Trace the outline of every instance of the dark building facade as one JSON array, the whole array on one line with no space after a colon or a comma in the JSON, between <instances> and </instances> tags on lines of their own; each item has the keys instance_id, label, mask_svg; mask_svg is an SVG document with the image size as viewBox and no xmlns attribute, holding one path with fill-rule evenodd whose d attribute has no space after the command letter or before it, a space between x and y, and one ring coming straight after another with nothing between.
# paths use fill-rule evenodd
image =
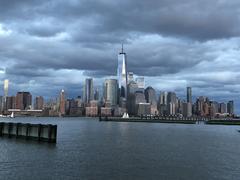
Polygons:
<instances>
[{"instance_id":1,"label":"dark building facade","mask_svg":"<svg viewBox=\"0 0 240 180\"><path fill-rule=\"evenodd\" d=\"M34 109L35 108L37 110L42 110L44 105L44 98L41 96L37 96L35 99Z\"/></svg>"},{"instance_id":2,"label":"dark building facade","mask_svg":"<svg viewBox=\"0 0 240 180\"><path fill-rule=\"evenodd\" d=\"M31 108L32 104L32 96L30 92L18 92L16 96L16 109L26 110Z\"/></svg>"}]
</instances>

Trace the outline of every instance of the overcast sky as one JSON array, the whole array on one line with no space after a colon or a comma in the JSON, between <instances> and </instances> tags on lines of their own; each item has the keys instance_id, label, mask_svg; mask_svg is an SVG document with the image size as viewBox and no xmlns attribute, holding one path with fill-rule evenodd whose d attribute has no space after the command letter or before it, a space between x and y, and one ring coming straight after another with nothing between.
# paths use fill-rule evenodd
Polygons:
<instances>
[{"instance_id":1,"label":"overcast sky","mask_svg":"<svg viewBox=\"0 0 240 180\"><path fill-rule=\"evenodd\" d=\"M235 100L238 105L240 90L240 6L240 0L114 0L0 0L0 80L10 79L10 94L14 94L18 91L31 91L33 95L42 95L46 97L55 97L63 87L69 96L81 95L83 82L86 77L93 77L96 86L100 86L104 79L112 77L116 74L117 62L117 56L123 41L128 58L128 70L138 75L146 77L146 84L150 85L159 90L176 91L179 96L184 98L186 86L192 86L194 96L204 95L219 101ZM2 87L0 93L2 94Z\"/></svg>"}]
</instances>

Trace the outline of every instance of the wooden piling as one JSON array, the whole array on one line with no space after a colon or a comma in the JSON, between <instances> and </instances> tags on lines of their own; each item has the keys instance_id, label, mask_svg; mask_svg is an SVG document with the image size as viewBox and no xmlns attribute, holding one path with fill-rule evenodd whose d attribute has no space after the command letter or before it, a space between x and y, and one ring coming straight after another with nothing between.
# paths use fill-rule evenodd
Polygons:
<instances>
[{"instance_id":1,"label":"wooden piling","mask_svg":"<svg viewBox=\"0 0 240 180\"><path fill-rule=\"evenodd\" d=\"M21 138L25 138L26 140L30 140L44 141L52 143L56 143L57 137L57 125L53 125L49 124L50 125L36 124L29 124L16 123L0 122L0 136L6 136L10 138L12 137Z\"/></svg>"}]
</instances>

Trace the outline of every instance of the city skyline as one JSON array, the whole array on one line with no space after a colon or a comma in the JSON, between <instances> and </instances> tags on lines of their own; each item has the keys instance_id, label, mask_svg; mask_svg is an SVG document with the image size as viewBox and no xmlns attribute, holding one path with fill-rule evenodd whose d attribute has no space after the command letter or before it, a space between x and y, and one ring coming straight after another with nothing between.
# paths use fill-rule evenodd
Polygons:
<instances>
[{"instance_id":1,"label":"city skyline","mask_svg":"<svg viewBox=\"0 0 240 180\"><path fill-rule=\"evenodd\" d=\"M96 86L101 87L103 82L111 76L115 77L117 67L116 58L121 49L121 43L125 44L125 51L128 55L128 70L140 76L144 76L146 80L146 86L153 86L156 90L173 91L183 98L185 97L185 87L191 86L194 92L193 97L203 95L220 102L234 99L237 108L240 104L239 97L240 93L238 80L240 76L238 68L240 67L239 58L239 31L237 15L239 2L209 1L200 2L187 0L183 2L175 1L168 2L152 0L148 2L130 1L116 2L108 1L91 3L86 1L51 2L50 5L48 1L32 2L25 1L21 3L17 1L0 3L1 10L0 23L0 41L5 45L0 47L0 57L1 61L0 70L0 81L2 85L4 79L10 79L9 94L16 94L16 91L29 91L36 96L41 95L47 98L58 96L59 90L64 89L69 97L75 97L83 93L83 83L86 78L93 77ZM54 11L62 6L66 7L64 11ZM129 10L130 11L112 11L116 8ZM171 13L166 16L165 9L170 9ZM135 9L138 16L130 10ZM34 14L29 18L28 14ZM2 87L0 93L3 94Z\"/></svg>"}]
</instances>

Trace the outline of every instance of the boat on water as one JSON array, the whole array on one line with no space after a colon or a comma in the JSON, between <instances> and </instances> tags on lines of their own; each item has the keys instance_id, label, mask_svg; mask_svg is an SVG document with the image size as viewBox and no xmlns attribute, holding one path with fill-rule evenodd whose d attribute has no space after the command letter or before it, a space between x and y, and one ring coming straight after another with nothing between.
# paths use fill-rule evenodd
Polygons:
<instances>
[{"instance_id":1,"label":"boat on water","mask_svg":"<svg viewBox=\"0 0 240 180\"><path fill-rule=\"evenodd\" d=\"M0 118L15 118L14 112L12 112L11 115L4 115L0 114Z\"/></svg>"},{"instance_id":2,"label":"boat on water","mask_svg":"<svg viewBox=\"0 0 240 180\"><path fill-rule=\"evenodd\" d=\"M130 117L129 116L128 113L124 113L122 117L122 118L126 119Z\"/></svg>"}]
</instances>

